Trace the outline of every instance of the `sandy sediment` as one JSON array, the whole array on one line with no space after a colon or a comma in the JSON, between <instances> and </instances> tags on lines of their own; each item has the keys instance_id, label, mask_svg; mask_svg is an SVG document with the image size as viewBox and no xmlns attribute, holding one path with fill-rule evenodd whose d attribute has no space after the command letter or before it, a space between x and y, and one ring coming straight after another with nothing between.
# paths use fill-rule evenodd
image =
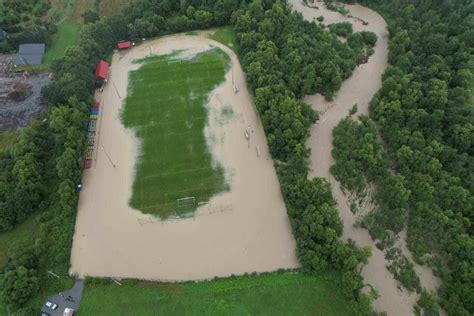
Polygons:
<instances>
[{"instance_id":1,"label":"sandy sediment","mask_svg":"<svg viewBox=\"0 0 474 316\"><path fill-rule=\"evenodd\" d=\"M387 66L388 46L389 37L386 24L383 18L374 11L359 5L346 5L354 19L344 16L337 12L327 10L322 2L316 2L318 9L305 6L298 0L289 0L294 9L302 14L305 19L312 20L320 16L324 16L324 25L347 21L352 23L354 32L369 31L375 32L378 38L374 53L369 59L368 63L358 66L350 77L344 81L341 88L332 101L326 101L323 96L319 94L306 96L305 101L312 105L314 109L323 113L318 122L311 128L311 135L307 142L307 146L312 149L311 158L311 169L310 176L324 177L329 180L344 225L343 238L352 238L359 246L369 246L372 251L372 256L362 272L364 279L378 290L380 297L374 302L374 306L377 311L384 311L391 315L408 315L413 314L412 306L416 303L418 296L399 289L399 285L392 275L386 268L387 263L382 252L376 247L367 230L353 227L358 217L351 213L349 200L342 191L338 182L330 173L329 168L335 163L331 153L333 148L332 139L332 131L342 118L346 117L354 104L358 104L358 110L357 115L367 115L369 103L375 93L380 89L382 74ZM433 276L432 272L429 268L416 265L415 269L418 273L423 287L431 291L439 285L439 280ZM406 248L405 237L402 233L401 243L402 251L407 257L411 258L410 251ZM369 24L365 26L357 17L365 21Z\"/></svg>"},{"instance_id":2,"label":"sandy sediment","mask_svg":"<svg viewBox=\"0 0 474 316\"><path fill-rule=\"evenodd\" d=\"M250 94L247 90L243 71L235 54L228 48L205 37L204 33L198 36L174 35L147 42L126 52L114 54L110 79L103 92L96 94L96 100L101 101L100 131L96 146L97 158L92 168L83 173L84 188L80 195L71 259L70 272L74 274L102 277L134 278L177 281L205 279L249 272L262 272L285 268L295 268L299 266L295 253L295 243L262 126L253 107ZM224 82L209 95L209 125L206 129L206 135L213 137L211 153L226 169L231 190L213 197L208 204L201 206L192 218L161 221L150 215L146 215L129 207L129 202L134 176L134 166L139 150L139 143L132 130L125 129L120 120L120 111L127 93L128 72L139 67L133 60L156 54L168 54L175 50L186 50L186 54L193 54L207 50L213 47L219 47L229 55L232 63ZM244 136L244 130L249 124L253 130L249 143ZM222 118L222 107L232 108L233 114ZM238 94L234 93L232 81L241 88Z\"/></svg>"}]
</instances>

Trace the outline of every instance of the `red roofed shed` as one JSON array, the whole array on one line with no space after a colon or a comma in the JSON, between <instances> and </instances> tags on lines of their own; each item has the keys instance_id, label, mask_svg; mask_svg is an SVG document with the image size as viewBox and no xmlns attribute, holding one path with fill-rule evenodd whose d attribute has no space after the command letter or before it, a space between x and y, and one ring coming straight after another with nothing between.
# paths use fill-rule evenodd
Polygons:
<instances>
[{"instance_id":1,"label":"red roofed shed","mask_svg":"<svg viewBox=\"0 0 474 316\"><path fill-rule=\"evenodd\" d=\"M108 77L108 68L109 66L107 62L103 60L100 60L97 64L95 74L95 78L98 79L106 80Z\"/></svg>"},{"instance_id":2,"label":"red roofed shed","mask_svg":"<svg viewBox=\"0 0 474 316\"><path fill-rule=\"evenodd\" d=\"M92 167L92 160L90 159L86 159L84 162L84 169L88 169Z\"/></svg>"},{"instance_id":3,"label":"red roofed shed","mask_svg":"<svg viewBox=\"0 0 474 316\"><path fill-rule=\"evenodd\" d=\"M120 41L122 42L118 42L117 47L119 49L127 49L132 47L132 45L131 41Z\"/></svg>"}]
</instances>

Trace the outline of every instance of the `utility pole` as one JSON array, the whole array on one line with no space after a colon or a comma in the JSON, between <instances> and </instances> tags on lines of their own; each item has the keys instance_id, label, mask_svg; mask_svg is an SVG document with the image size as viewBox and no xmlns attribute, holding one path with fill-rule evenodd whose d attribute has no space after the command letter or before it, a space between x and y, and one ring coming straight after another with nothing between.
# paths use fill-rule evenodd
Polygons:
<instances>
[{"instance_id":1,"label":"utility pole","mask_svg":"<svg viewBox=\"0 0 474 316\"><path fill-rule=\"evenodd\" d=\"M104 151L104 152L106 155L109 161L114 168L116 168L116 166L113 162L109 155L105 149L103 145L101 146Z\"/></svg>"}]
</instances>

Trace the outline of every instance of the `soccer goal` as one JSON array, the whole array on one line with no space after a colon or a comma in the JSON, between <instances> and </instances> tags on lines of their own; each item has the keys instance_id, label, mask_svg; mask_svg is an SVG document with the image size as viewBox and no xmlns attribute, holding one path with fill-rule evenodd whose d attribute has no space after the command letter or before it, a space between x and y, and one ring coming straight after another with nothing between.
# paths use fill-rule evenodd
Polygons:
<instances>
[{"instance_id":1,"label":"soccer goal","mask_svg":"<svg viewBox=\"0 0 474 316\"><path fill-rule=\"evenodd\" d=\"M196 201L195 197L184 197L186 198L181 198L176 200L177 202L177 206L178 208L189 207L193 207L196 205Z\"/></svg>"}]
</instances>

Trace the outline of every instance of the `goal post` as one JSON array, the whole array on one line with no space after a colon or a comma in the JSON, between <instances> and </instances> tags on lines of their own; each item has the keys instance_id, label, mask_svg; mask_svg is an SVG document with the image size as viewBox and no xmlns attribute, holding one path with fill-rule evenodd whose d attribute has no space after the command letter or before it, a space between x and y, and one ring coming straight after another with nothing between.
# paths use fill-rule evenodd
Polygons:
<instances>
[{"instance_id":1,"label":"goal post","mask_svg":"<svg viewBox=\"0 0 474 316\"><path fill-rule=\"evenodd\" d=\"M186 197L184 198L180 198L176 200L178 209L179 208L188 207L192 207L196 206L196 201L195 197Z\"/></svg>"}]
</instances>

